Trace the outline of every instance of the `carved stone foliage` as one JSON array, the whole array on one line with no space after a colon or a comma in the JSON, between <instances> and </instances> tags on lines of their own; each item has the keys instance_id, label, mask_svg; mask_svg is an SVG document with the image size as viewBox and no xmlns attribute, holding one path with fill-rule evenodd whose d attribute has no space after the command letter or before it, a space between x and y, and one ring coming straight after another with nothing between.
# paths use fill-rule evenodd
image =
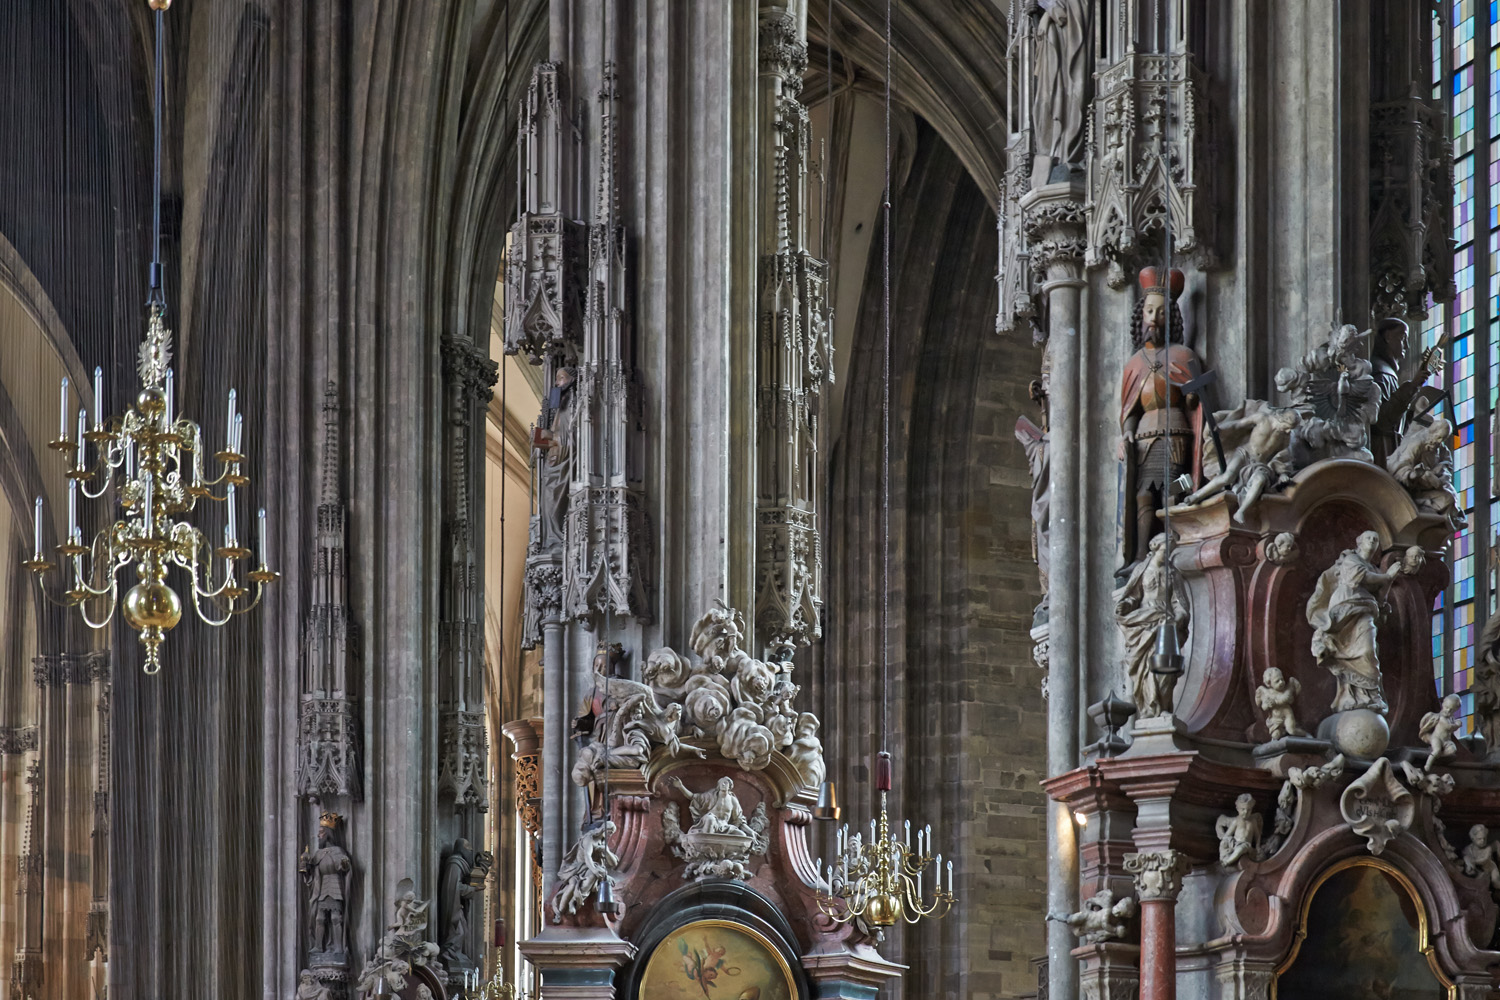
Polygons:
<instances>
[{"instance_id":1,"label":"carved stone foliage","mask_svg":"<svg viewBox=\"0 0 1500 1000\"><path fill-rule=\"evenodd\" d=\"M1390 841L1409 829L1416 813L1415 799L1393 774L1389 759L1380 756L1362 776L1350 784L1340 799L1340 813L1356 835L1365 838L1370 852L1378 857Z\"/></svg>"},{"instance_id":2,"label":"carved stone foliage","mask_svg":"<svg viewBox=\"0 0 1500 1000\"><path fill-rule=\"evenodd\" d=\"M488 785L485 768L487 749L487 739L484 716L482 712L450 711L442 714L440 736L438 790L439 795L450 799L459 807L476 807L482 812L488 809Z\"/></svg>"},{"instance_id":3,"label":"carved stone foliage","mask_svg":"<svg viewBox=\"0 0 1500 1000\"><path fill-rule=\"evenodd\" d=\"M689 800L691 824L687 830L682 830L678 802L667 803L662 814L664 841L675 856L688 862L683 874L684 879L712 878L747 879L750 874L748 863L751 856L764 854L769 842L767 831L769 820L763 801L748 816L734 791L733 780L725 776L713 787L703 792L693 793L678 779L669 779L668 784Z\"/></svg>"},{"instance_id":4,"label":"carved stone foliage","mask_svg":"<svg viewBox=\"0 0 1500 1000\"><path fill-rule=\"evenodd\" d=\"M37 750L39 746L38 737L38 728L33 727L0 727L0 755L14 755Z\"/></svg>"},{"instance_id":5,"label":"carved stone foliage","mask_svg":"<svg viewBox=\"0 0 1500 1000\"><path fill-rule=\"evenodd\" d=\"M1048 279L1062 275L1076 277L1086 256L1085 224L1088 218L1086 206L1069 196L1029 201L1025 204L1025 228L1031 266L1037 279Z\"/></svg>"},{"instance_id":6,"label":"carved stone foliage","mask_svg":"<svg viewBox=\"0 0 1500 1000\"><path fill-rule=\"evenodd\" d=\"M1089 208L1087 265L1111 264L1110 285L1123 288L1128 270L1164 230L1170 210L1173 256L1193 258L1203 269L1214 265L1213 124L1206 105L1207 79L1188 53L1160 54L1132 51L1098 74L1094 101L1088 176Z\"/></svg>"},{"instance_id":7,"label":"carved stone foliage","mask_svg":"<svg viewBox=\"0 0 1500 1000\"><path fill-rule=\"evenodd\" d=\"M802 85L802 76L807 67L807 50L799 35L796 19L789 12L782 10L762 11L759 28L758 47L761 73L773 73L781 77L784 91L794 95L800 92Z\"/></svg>"},{"instance_id":8,"label":"carved stone foliage","mask_svg":"<svg viewBox=\"0 0 1500 1000\"><path fill-rule=\"evenodd\" d=\"M1182 879L1189 867L1187 856L1180 851L1170 849L1152 852L1126 853L1123 863L1126 872L1134 876L1140 901L1175 900L1182 887Z\"/></svg>"},{"instance_id":9,"label":"carved stone foliage","mask_svg":"<svg viewBox=\"0 0 1500 1000\"><path fill-rule=\"evenodd\" d=\"M359 725L353 704L348 698L306 698L301 702L296 780L298 794L307 797L347 796L357 799L360 794L360 768L358 763Z\"/></svg>"},{"instance_id":10,"label":"carved stone foliage","mask_svg":"<svg viewBox=\"0 0 1500 1000\"><path fill-rule=\"evenodd\" d=\"M528 558L526 570L526 601L522 640L522 649L533 649L541 642L543 624L561 618L563 574L561 564L550 556L543 556ZM533 523L533 538L537 532Z\"/></svg>"},{"instance_id":11,"label":"carved stone foliage","mask_svg":"<svg viewBox=\"0 0 1500 1000\"><path fill-rule=\"evenodd\" d=\"M82 653L55 653L39 654L33 658L33 680L39 687L60 686L72 684L90 684L97 680L108 681L110 674L109 650L96 650Z\"/></svg>"},{"instance_id":12,"label":"carved stone foliage","mask_svg":"<svg viewBox=\"0 0 1500 1000\"><path fill-rule=\"evenodd\" d=\"M522 826L530 835L535 836L540 832L541 825L539 756L535 754L515 755L515 794Z\"/></svg>"},{"instance_id":13,"label":"carved stone foliage","mask_svg":"<svg viewBox=\"0 0 1500 1000\"><path fill-rule=\"evenodd\" d=\"M1452 147L1445 124L1446 115L1438 102L1418 97L1372 105L1370 115L1370 195L1371 316L1426 316L1426 296L1445 302L1454 295L1453 256L1448 212L1453 196Z\"/></svg>"}]
</instances>

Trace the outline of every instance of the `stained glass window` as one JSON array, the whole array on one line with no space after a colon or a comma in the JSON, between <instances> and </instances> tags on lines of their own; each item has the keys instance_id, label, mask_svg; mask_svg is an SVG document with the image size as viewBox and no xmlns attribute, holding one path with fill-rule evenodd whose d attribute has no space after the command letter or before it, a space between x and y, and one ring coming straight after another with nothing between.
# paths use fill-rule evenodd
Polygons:
<instances>
[{"instance_id":1,"label":"stained glass window","mask_svg":"<svg viewBox=\"0 0 1500 1000\"><path fill-rule=\"evenodd\" d=\"M1479 632L1494 603L1489 553L1496 520L1496 486L1491 464L1495 446L1490 415L1498 403L1495 373L1500 367L1500 184L1500 1L1444 0L1442 16L1435 13L1433 39L1433 94L1448 97L1454 160L1453 212L1455 299L1446 305L1433 303L1422 329L1422 347L1431 347L1445 331L1449 338L1447 370L1432 381L1448 393L1444 405L1455 428L1453 444L1454 483L1469 526L1455 533L1451 553L1451 585L1435 602L1432 632L1434 680L1438 693L1462 693L1466 730L1473 731L1471 693Z\"/></svg>"}]
</instances>

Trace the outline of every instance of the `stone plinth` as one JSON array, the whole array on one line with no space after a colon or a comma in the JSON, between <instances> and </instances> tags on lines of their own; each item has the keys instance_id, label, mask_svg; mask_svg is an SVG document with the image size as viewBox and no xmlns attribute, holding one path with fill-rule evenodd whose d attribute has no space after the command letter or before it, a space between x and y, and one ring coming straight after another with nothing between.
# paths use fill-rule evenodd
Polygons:
<instances>
[{"instance_id":1,"label":"stone plinth","mask_svg":"<svg viewBox=\"0 0 1500 1000\"><path fill-rule=\"evenodd\" d=\"M616 971L635 957L635 945L621 939L610 928L588 927L564 927L549 925L539 934L518 946L521 952L541 975L540 1000L612 1000L616 995L614 984Z\"/></svg>"}]
</instances>

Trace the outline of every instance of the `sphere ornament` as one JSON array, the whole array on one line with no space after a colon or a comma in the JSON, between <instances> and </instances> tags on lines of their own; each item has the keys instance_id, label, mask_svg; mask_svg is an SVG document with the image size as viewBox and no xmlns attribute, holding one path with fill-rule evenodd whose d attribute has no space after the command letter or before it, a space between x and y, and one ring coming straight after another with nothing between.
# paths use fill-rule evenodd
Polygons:
<instances>
[{"instance_id":1,"label":"sphere ornament","mask_svg":"<svg viewBox=\"0 0 1500 1000\"><path fill-rule=\"evenodd\" d=\"M1390 730L1386 718L1369 708L1356 708L1337 713L1325 719L1319 728L1319 737L1330 741L1339 752L1358 760L1374 760L1383 754L1390 742Z\"/></svg>"},{"instance_id":2,"label":"sphere ornament","mask_svg":"<svg viewBox=\"0 0 1500 1000\"><path fill-rule=\"evenodd\" d=\"M138 631L148 628L171 629L179 623L182 611L181 601L174 590L162 583L143 582L135 585L126 594L122 603L122 611L128 624Z\"/></svg>"},{"instance_id":3,"label":"sphere ornament","mask_svg":"<svg viewBox=\"0 0 1500 1000\"><path fill-rule=\"evenodd\" d=\"M878 893L871 898L867 912L870 922L877 926L892 926L899 920L902 913L902 906L900 898L892 893Z\"/></svg>"},{"instance_id":4,"label":"sphere ornament","mask_svg":"<svg viewBox=\"0 0 1500 1000\"><path fill-rule=\"evenodd\" d=\"M171 0L148 0L148 4L151 9L155 11L166 11L171 6Z\"/></svg>"}]
</instances>

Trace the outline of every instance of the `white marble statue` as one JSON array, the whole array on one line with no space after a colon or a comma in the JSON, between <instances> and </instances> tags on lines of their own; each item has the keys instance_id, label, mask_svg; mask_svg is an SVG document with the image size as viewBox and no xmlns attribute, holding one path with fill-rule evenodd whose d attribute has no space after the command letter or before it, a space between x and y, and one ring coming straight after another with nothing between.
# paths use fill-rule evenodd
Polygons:
<instances>
[{"instance_id":1,"label":"white marble statue","mask_svg":"<svg viewBox=\"0 0 1500 1000\"><path fill-rule=\"evenodd\" d=\"M1429 754L1423 770L1429 772L1438 761L1454 756L1457 752L1457 746L1453 735L1463 727L1457 716L1461 707L1461 701L1457 694L1448 694L1442 699L1439 711L1425 713L1420 721L1418 735L1420 740L1428 746Z\"/></svg>"},{"instance_id":2,"label":"white marble statue","mask_svg":"<svg viewBox=\"0 0 1500 1000\"><path fill-rule=\"evenodd\" d=\"M1380 389L1373 376L1371 363L1362 356L1362 342L1367 335L1353 326L1344 325L1332 333L1326 341L1306 353L1299 369L1278 376L1278 384L1293 394L1295 406L1304 413L1302 422L1293 434L1290 449L1294 472L1324 458L1353 457L1370 461L1369 428L1378 415L1381 400Z\"/></svg>"},{"instance_id":3,"label":"white marble statue","mask_svg":"<svg viewBox=\"0 0 1500 1000\"><path fill-rule=\"evenodd\" d=\"M1150 540L1147 558L1136 564L1124 586L1114 593L1116 619L1125 641L1127 673L1131 681L1133 698L1142 720L1171 713L1174 678L1157 675L1150 668L1159 626L1165 621L1173 622L1180 646L1187 638L1190 614L1187 592L1179 573L1166 563L1166 535L1160 533Z\"/></svg>"},{"instance_id":4,"label":"white marble statue","mask_svg":"<svg viewBox=\"0 0 1500 1000\"><path fill-rule=\"evenodd\" d=\"M1470 842L1462 849L1462 865L1466 874L1473 876L1484 874L1488 879L1492 889L1500 889L1500 844L1490 842L1488 828L1482 824L1475 824L1469 830Z\"/></svg>"},{"instance_id":5,"label":"white marble statue","mask_svg":"<svg viewBox=\"0 0 1500 1000\"><path fill-rule=\"evenodd\" d=\"M328 984L317 981L310 970L303 970L300 974L297 990L295 996L296 1000L332 1000L332 989Z\"/></svg>"},{"instance_id":6,"label":"white marble statue","mask_svg":"<svg viewBox=\"0 0 1500 1000\"><path fill-rule=\"evenodd\" d=\"M804 712L797 717L794 742L788 754L805 787L818 788L826 778L826 765L821 741L818 736L818 719L812 713Z\"/></svg>"},{"instance_id":7,"label":"white marble statue","mask_svg":"<svg viewBox=\"0 0 1500 1000\"><path fill-rule=\"evenodd\" d=\"M1397 565L1386 571L1379 569L1380 535L1369 530L1358 537L1355 548L1346 550L1322 573L1306 606L1307 619L1314 629L1311 650L1318 663L1335 675L1338 687L1331 709L1335 712L1364 708L1383 714L1386 709L1376 635L1389 589L1399 576L1415 574L1425 559L1420 548L1410 547Z\"/></svg>"},{"instance_id":8,"label":"white marble statue","mask_svg":"<svg viewBox=\"0 0 1500 1000\"><path fill-rule=\"evenodd\" d=\"M1301 685L1297 679L1286 677L1281 669L1269 666L1263 673L1262 685L1256 688L1255 704L1265 715L1265 722L1273 740L1291 736L1308 736L1307 731L1301 727L1295 716L1295 701L1300 693Z\"/></svg>"},{"instance_id":9,"label":"white marble statue","mask_svg":"<svg viewBox=\"0 0 1500 1000\"><path fill-rule=\"evenodd\" d=\"M1232 520L1242 524L1266 490L1289 478L1292 470L1289 447L1293 433L1301 425L1302 415L1296 407L1277 406L1260 400L1247 400L1241 407L1215 414L1221 441L1227 452L1224 468L1184 500L1188 504L1199 503L1227 489L1233 493L1238 503Z\"/></svg>"},{"instance_id":10,"label":"white marble statue","mask_svg":"<svg viewBox=\"0 0 1500 1000\"><path fill-rule=\"evenodd\" d=\"M584 831L564 855L557 875L558 883L552 899L553 923L561 923L563 913L576 914L578 906L591 900L603 881L611 878L610 872L619 866L620 860L610 847L607 840L615 834L617 828L613 821L605 820Z\"/></svg>"},{"instance_id":11,"label":"white marble statue","mask_svg":"<svg viewBox=\"0 0 1500 1000\"><path fill-rule=\"evenodd\" d=\"M1453 530L1461 530L1467 523L1453 485L1453 469L1451 445L1453 430L1449 420L1439 417L1426 423L1414 422L1408 425L1397 446L1387 459L1386 466L1389 472L1412 493L1421 509L1443 515Z\"/></svg>"},{"instance_id":12,"label":"white marble statue","mask_svg":"<svg viewBox=\"0 0 1500 1000\"><path fill-rule=\"evenodd\" d=\"M1254 857L1261 846L1263 819L1254 809L1254 798L1248 793L1243 793L1236 799L1234 815L1221 815L1216 822L1216 834L1219 840L1219 857L1222 865L1228 868L1245 856Z\"/></svg>"},{"instance_id":13,"label":"white marble statue","mask_svg":"<svg viewBox=\"0 0 1500 1000\"><path fill-rule=\"evenodd\" d=\"M734 791L734 781L728 777L721 777L713 787L703 792L692 792L677 777L670 777L666 784L688 799L691 826L686 831L682 830L677 802L667 803L662 812L664 841L674 855L688 861L683 878L692 879L706 877L744 879L750 876L748 861L753 854L764 854L768 846L769 817L762 802L748 816Z\"/></svg>"}]
</instances>

